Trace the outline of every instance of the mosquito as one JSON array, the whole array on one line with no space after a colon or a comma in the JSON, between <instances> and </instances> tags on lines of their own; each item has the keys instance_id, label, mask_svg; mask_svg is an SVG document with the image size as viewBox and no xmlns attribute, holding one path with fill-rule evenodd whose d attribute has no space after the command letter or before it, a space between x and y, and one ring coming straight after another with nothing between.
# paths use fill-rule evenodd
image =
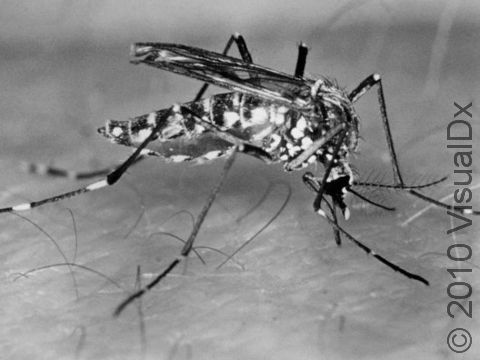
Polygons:
<instances>
[{"instance_id":1,"label":"mosquito","mask_svg":"<svg viewBox=\"0 0 480 360\"><path fill-rule=\"evenodd\" d=\"M411 186L407 185L402 178L388 119L381 77L377 74L370 75L351 91L347 92L330 78L312 79L304 75L308 50L304 43L299 44L296 64L293 76L254 63L243 36L234 33L229 39L222 54L194 47L169 43L142 42L131 45L132 64L144 64L199 80L204 83L192 101L142 115L126 121L109 120L97 131L113 143L135 148L133 154L125 161L113 169L88 173L75 173L51 167L30 166L29 171L74 178L88 178L93 176L106 175L103 179L78 189L41 200L0 209L0 212L20 212L113 185L123 176L129 167L150 156L155 156L171 162L203 162L220 158L227 158L223 170L195 222L191 233L177 257L149 283L128 297L116 308L114 315L118 316L130 303L150 290L189 256L200 228L238 153L250 155L269 164L281 163L286 171L298 171L318 162L324 166L323 176L317 177L308 171L303 176L304 183L315 195L313 206L315 212L325 218L333 229L336 242L340 246L342 235L387 266L408 278L429 285L426 279L389 261L353 237L338 224L337 208L347 221L351 214L344 198L349 193L386 210L395 209L375 202L357 192L355 188L372 186L402 190L435 205L465 214L479 215L480 211L463 209L440 202L417 191L444 181L446 177L432 182ZM349 159L358 149L360 121L353 104L375 85L377 89L380 113L393 171L393 184L368 183L359 181L353 171ZM209 85L214 85L230 91L203 98ZM234 43L238 48L240 59L227 55Z\"/></svg>"}]
</instances>

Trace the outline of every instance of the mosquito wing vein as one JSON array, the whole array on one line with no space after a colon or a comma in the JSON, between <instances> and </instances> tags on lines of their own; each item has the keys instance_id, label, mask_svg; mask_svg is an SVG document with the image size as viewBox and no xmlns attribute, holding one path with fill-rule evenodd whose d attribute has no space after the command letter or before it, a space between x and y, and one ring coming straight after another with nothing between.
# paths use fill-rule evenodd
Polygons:
<instances>
[{"instance_id":1,"label":"mosquito wing vein","mask_svg":"<svg viewBox=\"0 0 480 360\"><path fill-rule=\"evenodd\" d=\"M136 58L131 62L137 64L141 63L193 78L234 91L245 93L260 97L297 109L303 109L307 105L313 80L295 77L278 71L254 64L247 63L235 58L202 49L175 44L159 43L137 43L132 46L132 55Z\"/></svg>"}]
</instances>

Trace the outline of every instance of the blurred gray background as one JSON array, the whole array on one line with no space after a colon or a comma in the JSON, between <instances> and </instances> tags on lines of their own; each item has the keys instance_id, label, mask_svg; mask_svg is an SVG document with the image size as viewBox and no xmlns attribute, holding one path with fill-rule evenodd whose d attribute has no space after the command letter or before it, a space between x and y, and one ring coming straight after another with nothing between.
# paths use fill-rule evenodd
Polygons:
<instances>
[{"instance_id":1,"label":"blurred gray background","mask_svg":"<svg viewBox=\"0 0 480 360\"><path fill-rule=\"evenodd\" d=\"M152 159L129 171L124 181L112 188L26 213L28 217L52 237L70 260L107 275L122 288L87 270L75 269L75 285L66 267L54 267L17 279L19 272L65 261L46 234L13 214L0 217L0 290L0 354L11 359L271 359L426 359L453 358L444 338L455 325L467 325L479 337L479 319L452 321L446 313L449 260L443 254L453 240L444 234L450 223L444 211L432 209L405 226L401 224L426 205L417 199L387 194L399 211L393 214L354 204L351 220L345 224L352 234L394 262L431 280L429 288L405 279L346 242L340 249L334 243L331 229L311 211L312 196L301 182L301 173L285 174L279 166L267 166L256 160L240 157L198 238L198 244L231 253L272 217L288 194L284 185L277 185L261 207L240 222L236 221L259 199L270 183L282 180L291 186L294 195L281 217L225 267L214 269L225 257L213 251L201 250L208 265L204 266L193 256L186 269L181 269L116 320L110 315L117 304L134 288L136 267L141 264L144 284L179 253L181 242L156 232L170 232L186 239L191 228L190 218L181 209L197 214L222 167L222 161L203 166L173 165ZM350 90L372 72L382 73L391 124L403 170L410 182L453 173L452 154L446 151L445 128L455 112L453 102L473 102L474 117L479 111L474 95L479 93L480 53L479 26L480 4L475 1L269 1L1 1L0 6L0 167L0 205L7 206L73 189L82 183L33 176L20 171L20 161L51 163L71 169L95 169L114 164L129 156L129 150L107 143L95 131L107 118L125 119L192 99L201 83L154 69L129 64L129 45L136 41L174 42L220 51L233 31L244 34L256 63L288 72L293 71L298 43L304 40L310 48L306 72L311 76L328 75ZM390 175L375 92L361 99L356 109L362 119L360 152L354 161L361 177L371 172ZM451 180L428 192L437 199L450 193ZM472 231L455 240L471 244L478 232ZM479 350L475 344L462 359L474 359ZM478 287L478 278L468 277L471 284Z\"/></svg>"}]
</instances>

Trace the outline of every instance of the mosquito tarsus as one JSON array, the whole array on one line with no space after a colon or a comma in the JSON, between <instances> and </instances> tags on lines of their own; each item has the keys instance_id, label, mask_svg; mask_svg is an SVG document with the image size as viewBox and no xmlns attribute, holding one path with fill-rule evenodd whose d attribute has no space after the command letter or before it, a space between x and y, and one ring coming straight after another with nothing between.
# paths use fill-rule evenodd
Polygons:
<instances>
[{"instance_id":1,"label":"mosquito tarsus","mask_svg":"<svg viewBox=\"0 0 480 360\"><path fill-rule=\"evenodd\" d=\"M390 127L381 77L377 74L370 75L348 94L328 77L314 80L304 76L308 49L304 43L300 43L294 73L290 75L254 64L244 38L239 34L234 34L229 39L222 54L183 45L160 43L137 43L132 46L133 64L144 64L200 80L204 83L191 103L175 104L169 108L149 113L126 122L111 120L98 131L115 143L135 147L133 154L117 167L86 173L77 173L51 167L28 166L28 171L83 179L103 175L103 179L75 190L40 200L0 209L0 213L20 212L113 185L118 182L129 168L149 156L159 156L174 162L209 160L226 157L224 168L195 221L192 231L177 257L156 277L127 298L116 308L114 315L118 316L130 303L152 289L190 254L199 231L211 206L222 186L233 164L237 153L244 153L269 163L282 162L286 171L299 170L319 161L326 169L320 178L307 171L303 176L304 184L316 194L313 204L314 211L326 219L333 229L336 242L340 245L342 236L387 266L407 277L428 285L428 280L389 261L353 237L339 225L336 210L340 209L346 220L351 215L344 200L347 192L386 210L395 210L377 203L356 192L355 187L376 186L401 190L435 205L466 214L480 215L480 211L466 211L460 207L451 206L419 193L417 189L435 185L446 178L415 186L406 185L402 177ZM393 171L393 184L377 184L363 183L355 178L349 164L349 155L357 149L359 120L352 105L366 93L376 85L381 118ZM202 99L209 85L215 85L232 91ZM227 55L233 43L237 46L241 60ZM182 141L184 154L175 145Z\"/></svg>"}]
</instances>

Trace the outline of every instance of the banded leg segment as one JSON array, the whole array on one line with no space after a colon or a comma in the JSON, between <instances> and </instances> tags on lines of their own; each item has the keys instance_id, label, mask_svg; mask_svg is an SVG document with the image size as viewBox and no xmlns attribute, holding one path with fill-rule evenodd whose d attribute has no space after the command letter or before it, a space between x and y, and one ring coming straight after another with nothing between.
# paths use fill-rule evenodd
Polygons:
<instances>
[{"instance_id":1,"label":"banded leg segment","mask_svg":"<svg viewBox=\"0 0 480 360\"><path fill-rule=\"evenodd\" d=\"M192 231L180 254L164 271L160 273L148 284L143 288L137 291L124 300L117 308L114 313L114 316L119 316L124 309L137 298L141 297L155 286L174 269L179 265L181 261L187 258L193 247L194 242L202 224L234 161L234 158L237 151L243 152L261 159L267 162L271 160L270 155L261 149L215 127L211 122L194 113L192 110L183 106L181 110L189 114L199 123L217 136L233 145L232 151L225 164L223 171L217 184L212 190L208 199L197 218ZM223 53L226 54L234 41L236 43L243 60L252 64L252 60L243 37L238 34L234 34L229 40ZM301 44L299 48L299 55L295 72L296 76L303 76L307 51L305 45ZM198 100L202 97L209 84L204 84L195 99Z\"/></svg>"},{"instance_id":2,"label":"banded leg segment","mask_svg":"<svg viewBox=\"0 0 480 360\"><path fill-rule=\"evenodd\" d=\"M340 235L336 235L342 233L347 239L359 247L369 255L371 255L378 260L395 271L400 273L410 279L418 281L428 286L429 282L424 278L416 274L412 273L393 263L386 259L358 240L356 239L341 227L338 223L335 213L335 205L331 205L324 197L324 203L326 203L332 217L331 219L324 211L317 211L317 213L323 216L332 227L334 230L337 245L340 245ZM303 178L305 183L309 189L318 194L321 186L311 173L306 173Z\"/></svg>"},{"instance_id":3,"label":"banded leg segment","mask_svg":"<svg viewBox=\"0 0 480 360\"><path fill-rule=\"evenodd\" d=\"M26 172L42 176L57 177L67 178L71 180L84 180L93 178L97 178L101 176L105 176L116 169L119 165L98 170L84 171L69 170L62 168L56 167L51 165L39 163L30 163L26 162L22 164L22 167ZM140 154L136 160L133 165L138 163L145 159L148 156Z\"/></svg>"},{"instance_id":4,"label":"banded leg segment","mask_svg":"<svg viewBox=\"0 0 480 360\"><path fill-rule=\"evenodd\" d=\"M121 302L114 312L114 316L119 316L128 305L138 298L142 296L155 286L184 260L188 257L193 248L194 242L207 214L223 184L234 162L235 156L237 151L247 152L250 151L255 151L256 147L244 142L240 139L233 136L218 129L206 119L202 118L186 107L181 107L182 110L188 113L198 122L224 140L231 143L233 147L229 156L226 161L218 182L212 189L208 198L194 224L191 234L180 252L180 256L173 260L167 268L156 276L151 282L131 295ZM234 34L229 40L224 50L225 55L231 46L233 41L235 41L243 60L251 64L252 60L242 36L238 34ZM199 101L210 84L205 83L200 90L195 99Z\"/></svg>"},{"instance_id":5,"label":"banded leg segment","mask_svg":"<svg viewBox=\"0 0 480 360\"><path fill-rule=\"evenodd\" d=\"M74 180L82 180L99 177L100 176L106 176L115 170L119 165L97 170L87 171L82 171L70 170L46 164L26 162L22 164L22 168L27 172L44 176L59 177L68 178ZM242 35L237 33L232 35L231 35L222 53L226 56L234 41L237 46L242 59L246 62L252 63L252 58ZM199 90L194 98L194 102L200 100L210 84L204 83ZM145 159L147 156L141 154L136 159L135 164Z\"/></svg>"},{"instance_id":6,"label":"banded leg segment","mask_svg":"<svg viewBox=\"0 0 480 360\"><path fill-rule=\"evenodd\" d=\"M349 95L349 99L354 103L374 86L378 85L378 98L383 126L390 155L394 176L394 185L390 187L406 191L410 194L420 199L440 207L463 214L470 215L480 215L480 211L460 206L455 206L441 202L437 200L422 194L415 190L415 187L409 186L404 183L401 173L398 160L395 149L393 139L390 128L386 107L386 103L381 78L379 74L372 74L360 83ZM439 182L444 180L442 178Z\"/></svg>"},{"instance_id":7,"label":"banded leg segment","mask_svg":"<svg viewBox=\"0 0 480 360\"><path fill-rule=\"evenodd\" d=\"M371 255L376 259L393 270L400 273L404 276L410 279L418 281L425 285L429 286L429 281L419 275L410 272L383 257L361 242L356 239L341 227L339 226L337 222L333 220L325 214L324 218L329 222L329 224L333 227L338 231L342 233L345 237L356 245L369 255ZM333 212L332 205L325 201L329 207Z\"/></svg>"},{"instance_id":8,"label":"banded leg segment","mask_svg":"<svg viewBox=\"0 0 480 360\"><path fill-rule=\"evenodd\" d=\"M102 169L90 171L83 171L68 170L46 164L30 163L24 163L22 167L28 172L30 173L55 177L63 177L75 180L83 180L102 176L106 176L111 172L115 170L119 165ZM252 63L252 58L243 36L238 33L231 35L222 53L223 55L227 55L233 43L237 45L239 52L243 61L250 63ZM209 84L205 83L200 88L194 98L194 102L200 100L209 86ZM147 157L143 155L139 155L134 163L138 163Z\"/></svg>"},{"instance_id":9,"label":"banded leg segment","mask_svg":"<svg viewBox=\"0 0 480 360\"><path fill-rule=\"evenodd\" d=\"M206 202L196 220L191 233L188 239L184 245L179 256L174 260L170 264L164 271L159 274L149 283L144 287L132 294L119 304L114 313L114 316L119 316L128 305L138 298L142 296L156 285L173 270L184 260L188 257L193 248L193 245L202 224L207 214L223 184L227 176L227 175L233 164L237 150L236 146L234 147L225 164L222 173L218 182L212 190Z\"/></svg>"},{"instance_id":10,"label":"banded leg segment","mask_svg":"<svg viewBox=\"0 0 480 360\"><path fill-rule=\"evenodd\" d=\"M314 210L317 213L325 216L324 212L321 208L321 202L326 192L333 199L333 206L329 208L334 222L338 225L338 220L336 214L336 207L340 208L345 219L349 219L349 210L344 201L344 192L349 186L348 179L346 179L346 184L343 177L333 181L327 184L327 180L335 163L336 157L335 155L326 166L325 174L320 182L312 174L308 172L304 174L302 179L307 186L317 194L313 204ZM346 135L346 130L341 131L341 132L334 149L334 154L338 154L340 148ZM333 230L336 243L339 247L341 244L341 238L339 230L333 226Z\"/></svg>"},{"instance_id":11,"label":"banded leg segment","mask_svg":"<svg viewBox=\"0 0 480 360\"><path fill-rule=\"evenodd\" d=\"M109 186L114 185L125 173L129 167L136 163L138 158L149 142L153 140L157 136L156 134L159 130L164 120L170 116L175 112L178 112L178 105L176 105L164 114L164 118L159 121L148 137L139 146L129 158L113 171L108 174L104 179L72 191L56 195L42 200L28 203L23 203L15 206L3 208L0 209L0 213L23 211L38 207L46 204L63 200L80 194L97 190Z\"/></svg>"},{"instance_id":12,"label":"banded leg segment","mask_svg":"<svg viewBox=\"0 0 480 360\"><path fill-rule=\"evenodd\" d=\"M336 155L339 151L344 139L346 135L346 131L342 131L337 141L333 154L335 154L326 166L326 170L324 174L323 178L319 185L321 185L317 192L317 195L313 204L315 212L319 211L321 207L321 201L323 197L324 193L326 193L332 197L335 206L339 206L346 220L348 220L349 216L349 211L345 204L343 200L344 193L342 192L349 186L347 178L347 184L343 184L341 178L334 180L329 184L327 184L327 180L335 163ZM330 187L334 187L331 190Z\"/></svg>"}]
</instances>

